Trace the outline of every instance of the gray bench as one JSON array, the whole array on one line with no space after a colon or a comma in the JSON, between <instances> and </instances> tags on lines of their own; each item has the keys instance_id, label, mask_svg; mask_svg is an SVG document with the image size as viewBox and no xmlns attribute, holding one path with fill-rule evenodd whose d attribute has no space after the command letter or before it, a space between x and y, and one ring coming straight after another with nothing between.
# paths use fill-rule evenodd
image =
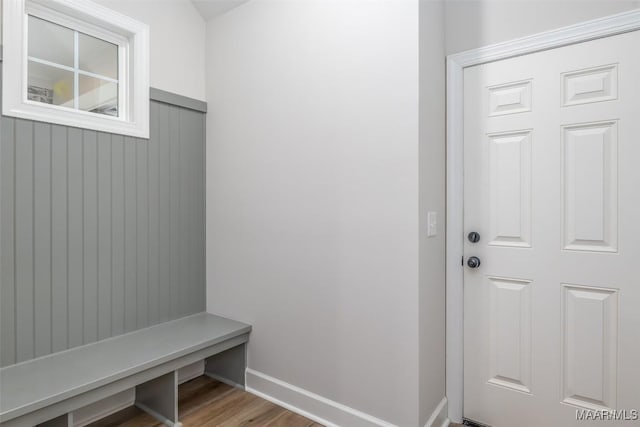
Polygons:
<instances>
[{"instance_id":1,"label":"gray bench","mask_svg":"<svg viewBox=\"0 0 640 427\"><path fill-rule=\"evenodd\" d=\"M73 426L73 411L135 387L135 405L169 426L179 426L177 407L177 369L205 359L205 374L243 387L246 362L246 346L251 328L249 325L206 313L201 313L119 336L0 369L0 424L5 427L44 425L48 427Z\"/></svg>"}]
</instances>

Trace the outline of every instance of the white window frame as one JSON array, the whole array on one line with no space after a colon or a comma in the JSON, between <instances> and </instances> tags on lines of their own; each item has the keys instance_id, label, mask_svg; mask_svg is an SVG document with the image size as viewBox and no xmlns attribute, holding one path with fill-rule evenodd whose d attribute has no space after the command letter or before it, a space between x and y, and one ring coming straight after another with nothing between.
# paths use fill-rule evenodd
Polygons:
<instances>
[{"instance_id":1,"label":"white window frame","mask_svg":"<svg viewBox=\"0 0 640 427\"><path fill-rule=\"evenodd\" d=\"M149 138L149 29L147 25L88 0L13 0L4 2L3 19L3 36L2 109L3 115L143 138ZM28 15L34 16L118 45L118 117L32 101L27 99L28 73Z\"/></svg>"}]
</instances>

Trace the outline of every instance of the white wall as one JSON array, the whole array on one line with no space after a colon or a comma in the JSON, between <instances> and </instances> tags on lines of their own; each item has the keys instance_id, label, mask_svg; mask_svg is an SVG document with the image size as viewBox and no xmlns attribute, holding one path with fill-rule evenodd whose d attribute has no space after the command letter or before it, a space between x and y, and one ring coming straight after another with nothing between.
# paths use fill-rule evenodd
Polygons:
<instances>
[{"instance_id":1,"label":"white wall","mask_svg":"<svg viewBox=\"0 0 640 427\"><path fill-rule=\"evenodd\" d=\"M554 29L597 18L630 10L640 7L640 1L634 0L446 0L446 54L455 53L548 30Z\"/></svg>"},{"instance_id":2,"label":"white wall","mask_svg":"<svg viewBox=\"0 0 640 427\"><path fill-rule=\"evenodd\" d=\"M444 329L443 234L427 246L435 258L422 264L424 273L435 279L419 282L419 184L430 180L435 192L422 201L444 217L443 88L423 92L434 97L424 111L425 125L434 124L434 134L419 134L419 37L417 0L253 0L207 23L207 99L209 106L207 129L207 307L209 311L254 324L250 345L250 368L399 426L418 426L422 414L430 413L444 395ZM441 34L432 47L434 83L443 82L443 48ZM432 297L427 314L419 316L419 303ZM434 169L419 177L419 159ZM426 403L419 412L419 399L424 396ZM323 408L309 409L324 417ZM440 8L433 20L443 19Z\"/></svg>"},{"instance_id":3,"label":"white wall","mask_svg":"<svg viewBox=\"0 0 640 427\"><path fill-rule=\"evenodd\" d=\"M420 174L419 182L420 188L420 254L419 325L420 345L419 350L420 427L422 427L445 395L445 304L445 181L446 183L445 104L444 2L427 0L420 3ZM435 211L438 215L437 237L427 237L427 211Z\"/></svg>"}]
</instances>

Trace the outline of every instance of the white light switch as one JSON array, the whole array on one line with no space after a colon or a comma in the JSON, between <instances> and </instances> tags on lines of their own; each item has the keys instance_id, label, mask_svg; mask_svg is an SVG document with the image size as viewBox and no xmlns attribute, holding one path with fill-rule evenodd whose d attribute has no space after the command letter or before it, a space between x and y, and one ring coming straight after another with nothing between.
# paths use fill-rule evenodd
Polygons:
<instances>
[{"instance_id":1,"label":"white light switch","mask_svg":"<svg viewBox=\"0 0 640 427\"><path fill-rule=\"evenodd\" d=\"M427 237L433 237L437 235L437 212L428 212L427 219Z\"/></svg>"}]
</instances>

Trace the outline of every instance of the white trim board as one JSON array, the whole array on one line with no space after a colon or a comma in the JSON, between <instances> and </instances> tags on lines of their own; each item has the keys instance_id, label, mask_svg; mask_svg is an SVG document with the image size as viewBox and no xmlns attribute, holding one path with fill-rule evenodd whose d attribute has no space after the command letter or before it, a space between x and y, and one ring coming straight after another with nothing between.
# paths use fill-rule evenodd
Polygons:
<instances>
[{"instance_id":1,"label":"white trim board","mask_svg":"<svg viewBox=\"0 0 640 427\"><path fill-rule=\"evenodd\" d=\"M640 9L638 9L510 41L447 56L447 250L446 274L447 278L446 303L446 328L446 390L449 418L454 422L462 423L463 411L464 329L463 268L460 262L463 252L464 226L463 220L464 196L463 179L464 165L463 161L464 97L463 86L464 68L569 45L628 32L640 30Z\"/></svg>"},{"instance_id":2,"label":"white trim board","mask_svg":"<svg viewBox=\"0 0 640 427\"><path fill-rule=\"evenodd\" d=\"M338 427L342 426L349 427L396 427L395 425L360 411L311 392L247 367L246 372L246 391L265 399L328 427Z\"/></svg>"}]
</instances>

